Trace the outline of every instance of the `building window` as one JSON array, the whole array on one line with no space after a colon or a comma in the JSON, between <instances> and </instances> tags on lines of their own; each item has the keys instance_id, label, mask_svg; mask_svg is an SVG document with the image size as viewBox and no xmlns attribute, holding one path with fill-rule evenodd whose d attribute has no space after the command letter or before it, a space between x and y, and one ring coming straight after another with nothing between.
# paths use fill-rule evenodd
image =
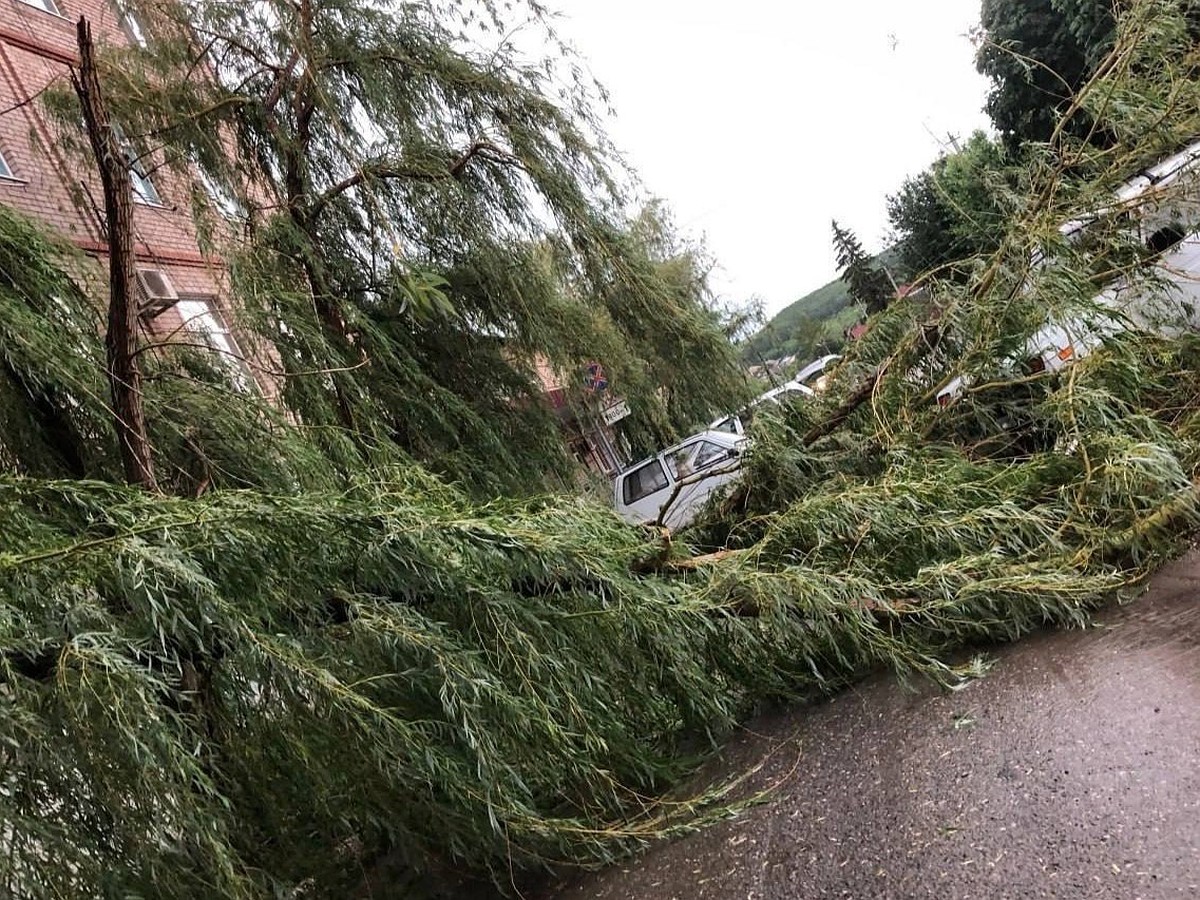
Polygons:
<instances>
[{"instance_id":1,"label":"building window","mask_svg":"<svg viewBox=\"0 0 1200 900\"><path fill-rule=\"evenodd\" d=\"M227 190L210 176L202 169L197 166L196 170L200 181L214 207L228 220L244 220L248 218L246 210L233 194Z\"/></svg>"},{"instance_id":2,"label":"building window","mask_svg":"<svg viewBox=\"0 0 1200 900\"><path fill-rule=\"evenodd\" d=\"M190 333L198 337L217 354L221 365L230 372L237 388L244 391L249 389L251 382L244 360L229 329L212 299L201 297L191 297L178 300L175 306L181 316L184 328Z\"/></svg>"},{"instance_id":3,"label":"building window","mask_svg":"<svg viewBox=\"0 0 1200 900\"><path fill-rule=\"evenodd\" d=\"M26 4L57 16L63 16L55 0L21 0Z\"/></svg>"},{"instance_id":4,"label":"building window","mask_svg":"<svg viewBox=\"0 0 1200 900\"><path fill-rule=\"evenodd\" d=\"M0 152L0 179L17 180L13 171L2 152Z\"/></svg>"},{"instance_id":5,"label":"building window","mask_svg":"<svg viewBox=\"0 0 1200 900\"><path fill-rule=\"evenodd\" d=\"M128 140L119 124L113 122L111 126L115 137L123 151L128 163L134 201L147 205L162 206L162 199L133 144ZM83 124L85 134L87 131L86 120Z\"/></svg>"},{"instance_id":6,"label":"building window","mask_svg":"<svg viewBox=\"0 0 1200 900\"><path fill-rule=\"evenodd\" d=\"M138 202L149 205L161 206L163 201L145 169L139 160L133 157L132 152L127 151L127 155L130 159L130 174L134 198Z\"/></svg>"},{"instance_id":7,"label":"building window","mask_svg":"<svg viewBox=\"0 0 1200 900\"><path fill-rule=\"evenodd\" d=\"M125 32L133 42L143 49L147 48L147 41L144 30L132 11L126 8L124 3L116 3L120 22ZM49 3L55 0L48 0Z\"/></svg>"}]
</instances>

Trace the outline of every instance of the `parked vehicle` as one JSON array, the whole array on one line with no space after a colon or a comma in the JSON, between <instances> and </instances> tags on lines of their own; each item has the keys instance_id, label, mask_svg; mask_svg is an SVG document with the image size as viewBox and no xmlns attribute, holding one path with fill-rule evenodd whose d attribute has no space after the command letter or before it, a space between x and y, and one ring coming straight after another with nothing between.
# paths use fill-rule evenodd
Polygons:
<instances>
[{"instance_id":1,"label":"parked vehicle","mask_svg":"<svg viewBox=\"0 0 1200 900\"><path fill-rule=\"evenodd\" d=\"M1122 330L1120 322L1113 318L1097 318L1090 321L1077 318L1062 322L1049 322L1027 341L1024 350L1015 356L1002 362L998 367L998 374L1012 377L1048 372L1056 372L1071 363L1087 356L1102 344L1104 340ZM947 406L968 389L973 380L968 376L958 376L945 385L937 394L937 402L940 407Z\"/></svg>"},{"instance_id":2,"label":"parked vehicle","mask_svg":"<svg viewBox=\"0 0 1200 900\"><path fill-rule=\"evenodd\" d=\"M619 515L632 524L654 523L660 521L669 528L676 529L690 523L713 495L724 490L740 473L740 456L746 440L742 435L720 431L705 431L690 437L684 441L630 467L616 476L614 483L614 505Z\"/></svg>"},{"instance_id":3,"label":"parked vehicle","mask_svg":"<svg viewBox=\"0 0 1200 900\"><path fill-rule=\"evenodd\" d=\"M751 419L755 408L764 403L778 403L790 397L815 397L813 390L794 379L767 391L754 400L739 413L727 415L710 423L707 430L724 432L736 435L744 435Z\"/></svg>"},{"instance_id":4,"label":"parked vehicle","mask_svg":"<svg viewBox=\"0 0 1200 900\"><path fill-rule=\"evenodd\" d=\"M1051 319L1029 339L1021 353L999 365L1001 374L1054 372L1090 354L1112 336L1132 327L1169 337L1200 328L1200 230L1200 146L1200 141L1129 180L1114 191L1115 206L1066 223L1058 230L1069 244L1085 239L1090 227L1102 219L1119 219L1142 244L1154 277L1134 282L1122 278L1108 287L1095 297L1095 315L1078 315L1062 320ZM954 378L938 392L937 401L943 408L963 393L972 381L968 375ZM1034 260L1035 266L1046 264L1040 259Z\"/></svg>"},{"instance_id":5,"label":"parked vehicle","mask_svg":"<svg viewBox=\"0 0 1200 900\"><path fill-rule=\"evenodd\" d=\"M799 371L793 380L802 385L807 386L816 391L822 390L825 385L826 371L843 357L839 354L828 354L808 364Z\"/></svg>"},{"instance_id":6,"label":"parked vehicle","mask_svg":"<svg viewBox=\"0 0 1200 900\"><path fill-rule=\"evenodd\" d=\"M614 506L623 519L635 524L652 523L661 520L668 528L676 529L690 523L713 494L722 490L740 474L740 454L746 442L746 427L756 408L764 404L778 403L789 397L814 397L813 390L795 379L764 392L739 413L727 415L711 423L707 430L632 466L616 476L614 483Z\"/></svg>"}]
</instances>

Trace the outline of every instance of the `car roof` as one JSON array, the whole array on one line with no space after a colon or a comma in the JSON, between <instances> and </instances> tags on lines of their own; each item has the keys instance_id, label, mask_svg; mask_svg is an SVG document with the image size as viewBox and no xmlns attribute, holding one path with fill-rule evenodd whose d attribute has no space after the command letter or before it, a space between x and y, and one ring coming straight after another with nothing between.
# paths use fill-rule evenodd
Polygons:
<instances>
[{"instance_id":1,"label":"car roof","mask_svg":"<svg viewBox=\"0 0 1200 900\"><path fill-rule=\"evenodd\" d=\"M801 369L794 378L795 381L802 382L809 377L817 372L821 371L828 366L830 362L841 358L841 354L827 354L808 364Z\"/></svg>"},{"instance_id":2,"label":"car roof","mask_svg":"<svg viewBox=\"0 0 1200 900\"><path fill-rule=\"evenodd\" d=\"M775 399L781 395L787 393L799 393L808 396L816 396L812 389L796 380L790 380L765 392L753 401L751 403L752 406L757 404Z\"/></svg>"},{"instance_id":3,"label":"car roof","mask_svg":"<svg viewBox=\"0 0 1200 900\"><path fill-rule=\"evenodd\" d=\"M1200 141L1191 144L1179 152L1162 160L1127 179L1112 191L1118 202L1118 210L1153 187L1168 185L1184 172L1192 169L1197 161L1200 161ZM1060 234L1066 237L1083 230L1095 221L1112 211L1112 207L1103 207L1094 212L1064 223L1059 227Z\"/></svg>"},{"instance_id":4,"label":"car roof","mask_svg":"<svg viewBox=\"0 0 1200 900\"><path fill-rule=\"evenodd\" d=\"M733 446L744 442L745 438L741 435L736 435L726 432L706 429L688 436L682 440L651 455L630 464L622 469L616 474L617 478L654 460L665 454L672 452L693 441L702 438L718 444Z\"/></svg>"}]
</instances>

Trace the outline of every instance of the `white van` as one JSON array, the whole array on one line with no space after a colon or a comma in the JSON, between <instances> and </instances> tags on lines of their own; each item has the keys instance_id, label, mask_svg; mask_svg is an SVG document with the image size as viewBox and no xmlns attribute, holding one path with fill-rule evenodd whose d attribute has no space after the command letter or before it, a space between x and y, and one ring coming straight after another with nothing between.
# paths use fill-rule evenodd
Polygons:
<instances>
[{"instance_id":1,"label":"white van","mask_svg":"<svg viewBox=\"0 0 1200 900\"><path fill-rule=\"evenodd\" d=\"M1058 371L1069 364L1084 358L1101 346L1105 341L1132 326L1165 337L1176 337L1190 330L1200 330L1200 231L1187 237L1152 265L1157 268L1157 284L1150 287L1120 283L1110 287L1093 299L1096 307L1092 315L1079 315L1063 320L1050 320L1027 341L1021 353L999 365L999 373L1007 375ZM938 406L945 407L966 391L973 380L968 376L957 376L941 388L937 395Z\"/></svg>"},{"instance_id":2,"label":"white van","mask_svg":"<svg viewBox=\"0 0 1200 900\"><path fill-rule=\"evenodd\" d=\"M1142 285L1119 279L1095 297L1095 314L1058 321L1051 319L1028 340L1019 358L1006 361L999 367L1003 373L1055 371L1090 354L1106 340L1131 325L1169 338L1191 330L1200 330L1200 231L1195 230L1200 221L1200 141L1128 181L1115 190L1116 207L1065 224L1058 229L1068 243L1081 239L1095 220L1111 214L1127 218L1132 233L1138 237L1152 257L1146 261L1155 278ZM948 382L936 395L939 406L947 406L967 389L973 379L961 375Z\"/></svg>"},{"instance_id":3,"label":"white van","mask_svg":"<svg viewBox=\"0 0 1200 900\"><path fill-rule=\"evenodd\" d=\"M705 431L632 466L617 475L614 481L614 506L621 517L632 524L655 523L661 519L664 525L673 530L689 524L712 495L723 490L740 475L740 456L745 443L744 436L718 431Z\"/></svg>"}]
</instances>

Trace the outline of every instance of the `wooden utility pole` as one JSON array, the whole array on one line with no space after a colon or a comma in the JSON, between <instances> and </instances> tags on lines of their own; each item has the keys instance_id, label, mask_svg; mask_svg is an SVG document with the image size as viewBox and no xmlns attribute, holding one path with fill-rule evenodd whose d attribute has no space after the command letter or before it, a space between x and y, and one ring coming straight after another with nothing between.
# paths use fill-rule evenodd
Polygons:
<instances>
[{"instance_id":1,"label":"wooden utility pole","mask_svg":"<svg viewBox=\"0 0 1200 900\"><path fill-rule=\"evenodd\" d=\"M72 71L72 83L81 103L86 128L101 177L105 203L110 272L110 291L106 335L107 371L119 445L126 481L150 490L157 490L151 447L147 431L142 400L142 380L138 359L138 309L133 248L133 204L129 157L108 116L100 86L90 23L82 16L77 25L79 68Z\"/></svg>"}]
</instances>

